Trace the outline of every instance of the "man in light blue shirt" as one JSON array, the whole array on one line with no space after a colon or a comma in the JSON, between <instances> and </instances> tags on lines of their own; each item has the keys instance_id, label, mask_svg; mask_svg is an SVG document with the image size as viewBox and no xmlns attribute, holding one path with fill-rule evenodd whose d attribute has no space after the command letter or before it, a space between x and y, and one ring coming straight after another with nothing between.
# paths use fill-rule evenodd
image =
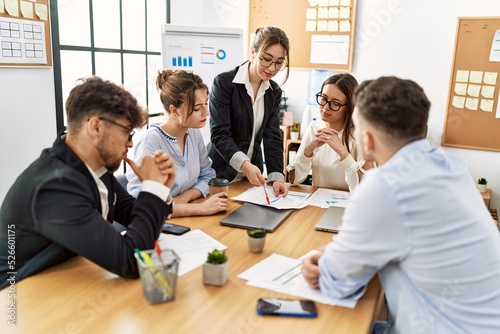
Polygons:
<instances>
[{"instance_id":1,"label":"man in light blue shirt","mask_svg":"<svg viewBox=\"0 0 500 334\"><path fill-rule=\"evenodd\" d=\"M388 333L500 333L500 235L469 173L465 162L444 152L442 148L432 147L424 137L430 104L421 87L412 81L388 76L362 83L356 92L356 108L353 115L356 139L365 159L377 161L379 168L370 170L354 193L345 212L341 231L321 253L305 260L303 268L304 277L311 287L318 288L327 295L338 298L358 298L365 285L378 273L386 295L389 312Z\"/></svg>"}]
</instances>

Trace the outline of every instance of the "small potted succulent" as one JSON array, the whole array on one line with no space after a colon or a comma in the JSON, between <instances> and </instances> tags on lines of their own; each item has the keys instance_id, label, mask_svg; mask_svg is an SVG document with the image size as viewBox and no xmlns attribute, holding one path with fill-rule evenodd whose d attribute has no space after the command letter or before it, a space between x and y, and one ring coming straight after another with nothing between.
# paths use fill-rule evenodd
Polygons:
<instances>
[{"instance_id":1,"label":"small potted succulent","mask_svg":"<svg viewBox=\"0 0 500 334\"><path fill-rule=\"evenodd\" d=\"M477 187L481 193L484 193L486 191L487 187L487 179L483 178L479 178L477 182Z\"/></svg>"},{"instance_id":2,"label":"small potted succulent","mask_svg":"<svg viewBox=\"0 0 500 334\"><path fill-rule=\"evenodd\" d=\"M247 229L248 241L248 245L251 252L256 253L260 253L263 251L266 239L267 232L263 229L249 229L248 231Z\"/></svg>"},{"instance_id":3,"label":"small potted succulent","mask_svg":"<svg viewBox=\"0 0 500 334\"><path fill-rule=\"evenodd\" d=\"M290 130L290 136L291 140L298 140L299 136L299 129L295 126L293 126Z\"/></svg>"},{"instance_id":4,"label":"small potted succulent","mask_svg":"<svg viewBox=\"0 0 500 334\"><path fill-rule=\"evenodd\" d=\"M203 281L205 285L223 286L227 282L229 275L229 262L227 256L224 251L220 251L216 249L212 250L214 251L208 253L207 260L203 265Z\"/></svg>"}]
</instances>

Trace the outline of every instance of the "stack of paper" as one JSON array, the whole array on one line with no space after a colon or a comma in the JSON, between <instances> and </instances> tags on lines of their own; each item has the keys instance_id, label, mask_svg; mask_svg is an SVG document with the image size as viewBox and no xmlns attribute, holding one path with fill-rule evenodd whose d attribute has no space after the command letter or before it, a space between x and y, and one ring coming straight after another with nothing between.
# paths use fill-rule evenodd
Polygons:
<instances>
[{"instance_id":1,"label":"stack of paper","mask_svg":"<svg viewBox=\"0 0 500 334\"><path fill-rule=\"evenodd\" d=\"M273 207L277 209L299 209L303 208L308 205L306 200L311 194L299 192L289 191L287 196L283 197L280 195L276 197L272 188L252 187L236 197L232 197L233 200L248 202L259 205L265 206L269 206ZM268 204L265 195L264 190L267 193L270 200L270 204Z\"/></svg>"},{"instance_id":2,"label":"stack of paper","mask_svg":"<svg viewBox=\"0 0 500 334\"><path fill-rule=\"evenodd\" d=\"M334 206L345 207L349 204L350 192L346 191L335 190L331 189L319 188L311 195L307 201L309 205L317 206L323 208L327 208L330 206Z\"/></svg>"},{"instance_id":3,"label":"stack of paper","mask_svg":"<svg viewBox=\"0 0 500 334\"><path fill-rule=\"evenodd\" d=\"M228 247L199 230L193 230L179 236L168 234L161 234L158 240L161 248L164 249L172 249L181 259L178 270L178 276L181 276L203 264L206 261L208 253L215 249L224 250Z\"/></svg>"},{"instance_id":4,"label":"stack of paper","mask_svg":"<svg viewBox=\"0 0 500 334\"><path fill-rule=\"evenodd\" d=\"M307 299L330 305L334 305L351 308L355 307L357 300L345 299L337 299L331 298L323 294L317 289L313 289L309 287L304 278L301 271L302 267L302 259L310 256L318 251L313 250L302 257L298 259L291 258L277 254L273 254L237 276L242 279L248 280L247 285L258 287Z\"/></svg>"}]
</instances>

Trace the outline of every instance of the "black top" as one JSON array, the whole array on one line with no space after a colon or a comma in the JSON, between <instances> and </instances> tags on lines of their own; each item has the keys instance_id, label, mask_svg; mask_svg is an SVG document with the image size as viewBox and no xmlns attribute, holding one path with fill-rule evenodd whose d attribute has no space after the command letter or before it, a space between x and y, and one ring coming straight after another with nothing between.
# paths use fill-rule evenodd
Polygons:
<instances>
[{"instance_id":1,"label":"black top","mask_svg":"<svg viewBox=\"0 0 500 334\"><path fill-rule=\"evenodd\" d=\"M18 281L77 255L81 255L113 273L126 277L138 277L138 272L133 248L152 249L163 225L165 217L171 213L171 207L155 195L142 191L136 199L129 195L112 174L107 172L101 179L108 189L109 212L106 220L102 218L100 197L96 183L86 166L61 138L60 134L51 148L43 150L41 156L30 165L17 179L7 194L0 210L0 289L8 285L7 279L13 276ZM124 236L120 235L111 224L114 220L129 228Z\"/></svg>"},{"instance_id":2,"label":"black top","mask_svg":"<svg viewBox=\"0 0 500 334\"><path fill-rule=\"evenodd\" d=\"M228 164L235 152L241 151L246 154L249 148L253 132L254 113L251 98L248 94L244 84L238 84L232 82L239 68L239 66L230 71L219 74L214 80L209 102L210 114L211 141L208 145L208 153L213 162L212 166L215 170L218 177L232 181L236 176L238 172ZM276 82L270 80L271 88L266 90L264 97L264 112L263 123L256 136L251 163L263 170L263 162L261 148L261 143L263 142L266 166L268 175L274 172L283 173L283 145L280 128L279 112L282 93ZM246 62L241 66L247 66Z\"/></svg>"}]
</instances>

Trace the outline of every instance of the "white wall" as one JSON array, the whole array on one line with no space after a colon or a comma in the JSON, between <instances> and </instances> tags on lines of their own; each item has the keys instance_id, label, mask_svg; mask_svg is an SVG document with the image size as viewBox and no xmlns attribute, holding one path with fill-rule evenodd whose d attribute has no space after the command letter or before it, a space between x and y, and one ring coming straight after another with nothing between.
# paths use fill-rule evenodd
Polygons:
<instances>
[{"instance_id":1,"label":"white wall","mask_svg":"<svg viewBox=\"0 0 500 334\"><path fill-rule=\"evenodd\" d=\"M439 1L425 0L380 0L374 1L358 0L358 5L353 74L360 81L384 75L394 75L414 80L424 88L432 103L429 125L428 138L435 144L440 145L445 114L457 20L458 17L489 16L500 13L500 0L443 0ZM50 146L56 135L53 78L52 69L28 69L0 68L0 202L20 171L39 155L42 148ZM172 0L172 11L171 20L173 24L238 27L247 30L248 20L249 0ZM486 151L446 148L445 149L466 159L473 178L486 177L489 181L488 185L492 190L492 207L500 209L500 153ZM309 71L294 70L284 87L289 97L289 104L295 120L300 120L305 107Z\"/></svg>"},{"instance_id":2,"label":"white wall","mask_svg":"<svg viewBox=\"0 0 500 334\"><path fill-rule=\"evenodd\" d=\"M359 82L385 75L393 75L414 80L423 87L432 104L429 122L428 138L434 145L440 145L444 122L457 21L457 17L489 16L500 13L500 0L442 0L438 1L426 0L358 0L353 73ZM248 29L249 0L196 0L190 1L172 0L172 23L177 24L236 27ZM444 147L448 151L458 155L467 160L473 178L485 177L489 180L488 185L492 190L492 200L491 207L500 209L500 153L486 151L459 149ZM292 70L290 78L283 87L288 97L289 110L293 113L294 121L300 121L307 106L307 87L310 72L305 70ZM301 46L291 44L291 48ZM281 82L279 75L276 81Z\"/></svg>"},{"instance_id":3,"label":"white wall","mask_svg":"<svg viewBox=\"0 0 500 334\"><path fill-rule=\"evenodd\" d=\"M29 164L39 156L42 149L51 146L57 135L55 110L53 68L8 68L0 67L0 203L2 202L8 190L22 170L26 168Z\"/></svg>"}]
</instances>

